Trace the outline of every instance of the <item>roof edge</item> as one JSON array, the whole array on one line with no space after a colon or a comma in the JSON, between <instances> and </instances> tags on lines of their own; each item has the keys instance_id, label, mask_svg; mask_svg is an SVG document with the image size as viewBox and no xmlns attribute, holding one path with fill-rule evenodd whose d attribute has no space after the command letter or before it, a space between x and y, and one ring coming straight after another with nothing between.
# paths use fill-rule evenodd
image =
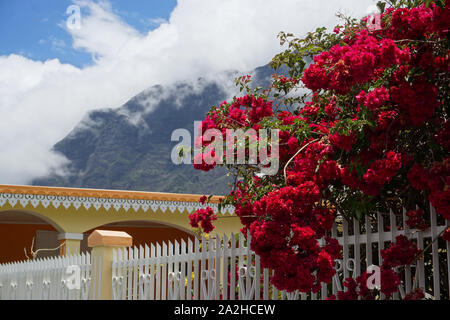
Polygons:
<instances>
[{"instance_id":1,"label":"roof edge","mask_svg":"<svg viewBox=\"0 0 450 320\"><path fill-rule=\"evenodd\" d=\"M57 187L37 186L15 185L0 185L0 193L23 194L43 195L64 196L86 197L101 198L131 199L142 200L176 201L191 202L198 202L203 195L197 194L160 193L158 192L134 191L122 190L94 189ZM214 203L219 203L223 196L213 196L209 202Z\"/></svg>"}]
</instances>

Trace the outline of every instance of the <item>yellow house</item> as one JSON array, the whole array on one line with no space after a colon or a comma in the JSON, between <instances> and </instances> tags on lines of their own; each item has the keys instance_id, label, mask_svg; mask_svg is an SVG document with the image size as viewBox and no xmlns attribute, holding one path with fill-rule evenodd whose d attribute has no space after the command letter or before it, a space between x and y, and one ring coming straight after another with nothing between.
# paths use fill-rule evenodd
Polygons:
<instances>
[{"instance_id":1,"label":"yellow house","mask_svg":"<svg viewBox=\"0 0 450 320\"><path fill-rule=\"evenodd\" d=\"M89 189L27 186L0 185L0 263L27 259L39 248L38 258L66 252L83 252L88 250L87 237L96 229L124 231L133 237L133 245L196 237L189 223L188 215L198 209L204 207L199 202L201 195ZM225 207L218 215L213 234L239 232L241 224L232 207ZM208 205L217 212L220 197L214 196Z\"/></svg>"}]
</instances>

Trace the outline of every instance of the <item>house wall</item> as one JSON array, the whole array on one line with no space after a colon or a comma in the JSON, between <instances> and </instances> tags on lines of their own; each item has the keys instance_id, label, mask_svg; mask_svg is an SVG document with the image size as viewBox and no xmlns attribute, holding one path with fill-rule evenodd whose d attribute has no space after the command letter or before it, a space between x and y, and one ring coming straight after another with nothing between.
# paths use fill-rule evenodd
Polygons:
<instances>
[{"instance_id":1,"label":"house wall","mask_svg":"<svg viewBox=\"0 0 450 320\"><path fill-rule=\"evenodd\" d=\"M38 230L57 231L50 225L46 225L38 224L40 225L26 224L0 224L0 263L15 261L20 261L27 260L24 251L26 247L28 256L30 257L30 250L33 237L35 237Z\"/></svg>"},{"instance_id":2,"label":"house wall","mask_svg":"<svg viewBox=\"0 0 450 320\"><path fill-rule=\"evenodd\" d=\"M50 205L45 209L41 204L35 208L30 204L23 208L18 204L13 208L7 203L0 208L0 219L2 211L18 211L33 214L44 219L56 229L61 232L74 233L83 233L106 224L124 221L148 221L171 225L188 232L192 231L189 221L189 213L176 210L174 212L158 210L154 211L150 208L146 213L141 209L136 212L132 209L125 211L123 208L117 211L111 207L108 211L102 207L98 210L92 207L87 210L83 207L76 209L72 206L67 209L63 207L55 208ZM242 226L238 217L227 215L223 216L219 214L218 219L214 224L216 228L213 233L223 234L224 233L238 232Z\"/></svg>"}]
</instances>

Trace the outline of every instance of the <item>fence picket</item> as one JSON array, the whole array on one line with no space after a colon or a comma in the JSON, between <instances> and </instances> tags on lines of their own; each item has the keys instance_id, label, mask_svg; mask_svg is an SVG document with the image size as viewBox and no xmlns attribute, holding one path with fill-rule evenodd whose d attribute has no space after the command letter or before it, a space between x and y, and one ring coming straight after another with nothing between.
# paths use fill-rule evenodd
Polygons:
<instances>
[{"instance_id":1,"label":"fence picket","mask_svg":"<svg viewBox=\"0 0 450 320\"><path fill-rule=\"evenodd\" d=\"M354 271L355 277L357 277L361 275L361 264L360 243L360 224L358 220L354 219L353 227L354 233Z\"/></svg>"},{"instance_id":2,"label":"fence picket","mask_svg":"<svg viewBox=\"0 0 450 320\"><path fill-rule=\"evenodd\" d=\"M194 280L193 278L194 284L194 300L199 300L199 281L202 281L198 278L200 278L199 261L200 255L199 251L200 249L200 243L198 238L195 238L194 253Z\"/></svg>"},{"instance_id":3,"label":"fence picket","mask_svg":"<svg viewBox=\"0 0 450 320\"><path fill-rule=\"evenodd\" d=\"M439 265L438 239L436 239L438 235L437 228L437 218L435 210L430 203L430 226L431 230L432 252L432 261L433 283L433 296L435 300L440 300L440 294Z\"/></svg>"},{"instance_id":4,"label":"fence picket","mask_svg":"<svg viewBox=\"0 0 450 320\"><path fill-rule=\"evenodd\" d=\"M137 292L139 301L140 300L144 300L144 287L145 279L146 275L144 271L144 257L145 251L144 253L144 249L141 244L139 247L138 253L139 257L138 266L138 288Z\"/></svg>"},{"instance_id":5,"label":"fence picket","mask_svg":"<svg viewBox=\"0 0 450 320\"><path fill-rule=\"evenodd\" d=\"M278 289L274 286L272 286L272 299L274 300L278 300ZM275 271L272 271L272 277L274 272Z\"/></svg>"},{"instance_id":6,"label":"fence picket","mask_svg":"<svg viewBox=\"0 0 450 320\"><path fill-rule=\"evenodd\" d=\"M264 268L263 271L263 300L269 300L269 270L266 268Z\"/></svg>"},{"instance_id":7,"label":"fence picket","mask_svg":"<svg viewBox=\"0 0 450 320\"><path fill-rule=\"evenodd\" d=\"M159 279L156 278L156 276L155 269L158 268L158 264L155 265L155 261L157 256L156 251L154 244L151 244L150 249L150 255L151 259L150 268L150 289L149 287L150 293L150 300L155 300L155 284Z\"/></svg>"},{"instance_id":8,"label":"fence picket","mask_svg":"<svg viewBox=\"0 0 450 320\"><path fill-rule=\"evenodd\" d=\"M449 298L450 300L450 241L446 241L446 245L447 263L447 268L448 284L448 288ZM446 228L449 228L450 226L450 220L446 220Z\"/></svg>"},{"instance_id":9,"label":"fence picket","mask_svg":"<svg viewBox=\"0 0 450 320\"><path fill-rule=\"evenodd\" d=\"M158 242L156 245L156 291L156 295L155 300L162 300L161 293L161 247Z\"/></svg>"},{"instance_id":10,"label":"fence picket","mask_svg":"<svg viewBox=\"0 0 450 320\"><path fill-rule=\"evenodd\" d=\"M217 235L215 240L215 249L214 254L215 254L214 258L215 274L215 283L214 287L215 291L215 300L220 300L220 276L221 266L220 262L221 250L221 240L219 236Z\"/></svg>"},{"instance_id":11,"label":"fence picket","mask_svg":"<svg viewBox=\"0 0 450 320\"><path fill-rule=\"evenodd\" d=\"M161 290L161 300L167 300L167 276L168 256L168 248L167 244L163 241L162 250L162 263Z\"/></svg>"},{"instance_id":12,"label":"fence picket","mask_svg":"<svg viewBox=\"0 0 450 320\"><path fill-rule=\"evenodd\" d=\"M231 247L230 252L231 250L230 257L230 300L235 300L235 296L236 290L235 291L236 285L236 237L234 233L232 233L231 236Z\"/></svg>"},{"instance_id":13,"label":"fence picket","mask_svg":"<svg viewBox=\"0 0 450 320\"><path fill-rule=\"evenodd\" d=\"M397 231L396 218L391 209L389 215L390 221L390 225L391 241L394 242L395 240ZM399 295L398 292L394 292L396 293L393 293L393 298L394 300L398 300L399 299Z\"/></svg>"},{"instance_id":14,"label":"fence picket","mask_svg":"<svg viewBox=\"0 0 450 320\"><path fill-rule=\"evenodd\" d=\"M425 293L425 272L424 263L423 259L419 259L417 264L418 270L419 288L421 288ZM417 232L417 247L421 250L425 249L424 248L424 245L423 236L422 232Z\"/></svg>"},{"instance_id":15,"label":"fence picket","mask_svg":"<svg viewBox=\"0 0 450 320\"><path fill-rule=\"evenodd\" d=\"M411 266L407 265L405 269L405 293L407 294L411 292ZM405 236L409 238L410 238L410 231L409 227L406 222L407 221L406 210L407 209L403 209L402 218L402 222Z\"/></svg>"},{"instance_id":16,"label":"fence picket","mask_svg":"<svg viewBox=\"0 0 450 320\"><path fill-rule=\"evenodd\" d=\"M180 270L181 274L180 279L181 283L180 288L180 298L181 300L185 300L186 295L185 290L186 269L186 265L185 261L188 259L186 251L186 243L184 239L182 239L181 242L181 251L180 255L182 259L181 261Z\"/></svg>"},{"instance_id":17,"label":"fence picket","mask_svg":"<svg viewBox=\"0 0 450 320\"><path fill-rule=\"evenodd\" d=\"M192 283L193 279L192 272L192 260L194 260L194 258L193 243L191 239L188 239L188 250L187 277L187 281L186 296L187 300L191 300L192 298Z\"/></svg>"},{"instance_id":18,"label":"fence picket","mask_svg":"<svg viewBox=\"0 0 450 320\"><path fill-rule=\"evenodd\" d=\"M121 271L121 277L120 281L121 285L122 293L121 295L122 299L127 299L127 281L128 277L127 270L127 263L128 255L127 248L124 248L121 252L121 265L120 263Z\"/></svg>"},{"instance_id":19,"label":"fence picket","mask_svg":"<svg viewBox=\"0 0 450 320\"><path fill-rule=\"evenodd\" d=\"M348 236L348 223L345 217L343 217L343 233L342 237L343 245L343 261L342 266L343 270L344 280L349 277L349 273L348 266L349 259Z\"/></svg>"},{"instance_id":20,"label":"fence picket","mask_svg":"<svg viewBox=\"0 0 450 320\"><path fill-rule=\"evenodd\" d=\"M204 300L205 299L205 295L204 288L208 285L204 282L207 282L207 278L205 278L206 265L207 253L206 238L202 237L201 247L200 258L200 271L199 275L200 283L200 300Z\"/></svg>"},{"instance_id":21,"label":"fence picket","mask_svg":"<svg viewBox=\"0 0 450 320\"><path fill-rule=\"evenodd\" d=\"M223 250L222 263L222 298L223 300L227 300L229 296L228 287L228 258L230 253L229 248L229 242L228 238L225 234L222 239L223 244L222 246Z\"/></svg>"}]
</instances>

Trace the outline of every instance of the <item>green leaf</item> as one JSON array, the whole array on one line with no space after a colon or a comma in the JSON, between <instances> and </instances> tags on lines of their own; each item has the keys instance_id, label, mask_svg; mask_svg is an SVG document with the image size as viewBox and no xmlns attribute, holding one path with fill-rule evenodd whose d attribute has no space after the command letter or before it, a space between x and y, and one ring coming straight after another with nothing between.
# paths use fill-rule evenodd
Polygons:
<instances>
[{"instance_id":1,"label":"green leaf","mask_svg":"<svg viewBox=\"0 0 450 320\"><path fill-rule=\"evenodd\" d=\"M379 1L377 4L377 6L382 14L383 12L384 14L386 4L385 2Z\"/></svg>"}]
</instances>

